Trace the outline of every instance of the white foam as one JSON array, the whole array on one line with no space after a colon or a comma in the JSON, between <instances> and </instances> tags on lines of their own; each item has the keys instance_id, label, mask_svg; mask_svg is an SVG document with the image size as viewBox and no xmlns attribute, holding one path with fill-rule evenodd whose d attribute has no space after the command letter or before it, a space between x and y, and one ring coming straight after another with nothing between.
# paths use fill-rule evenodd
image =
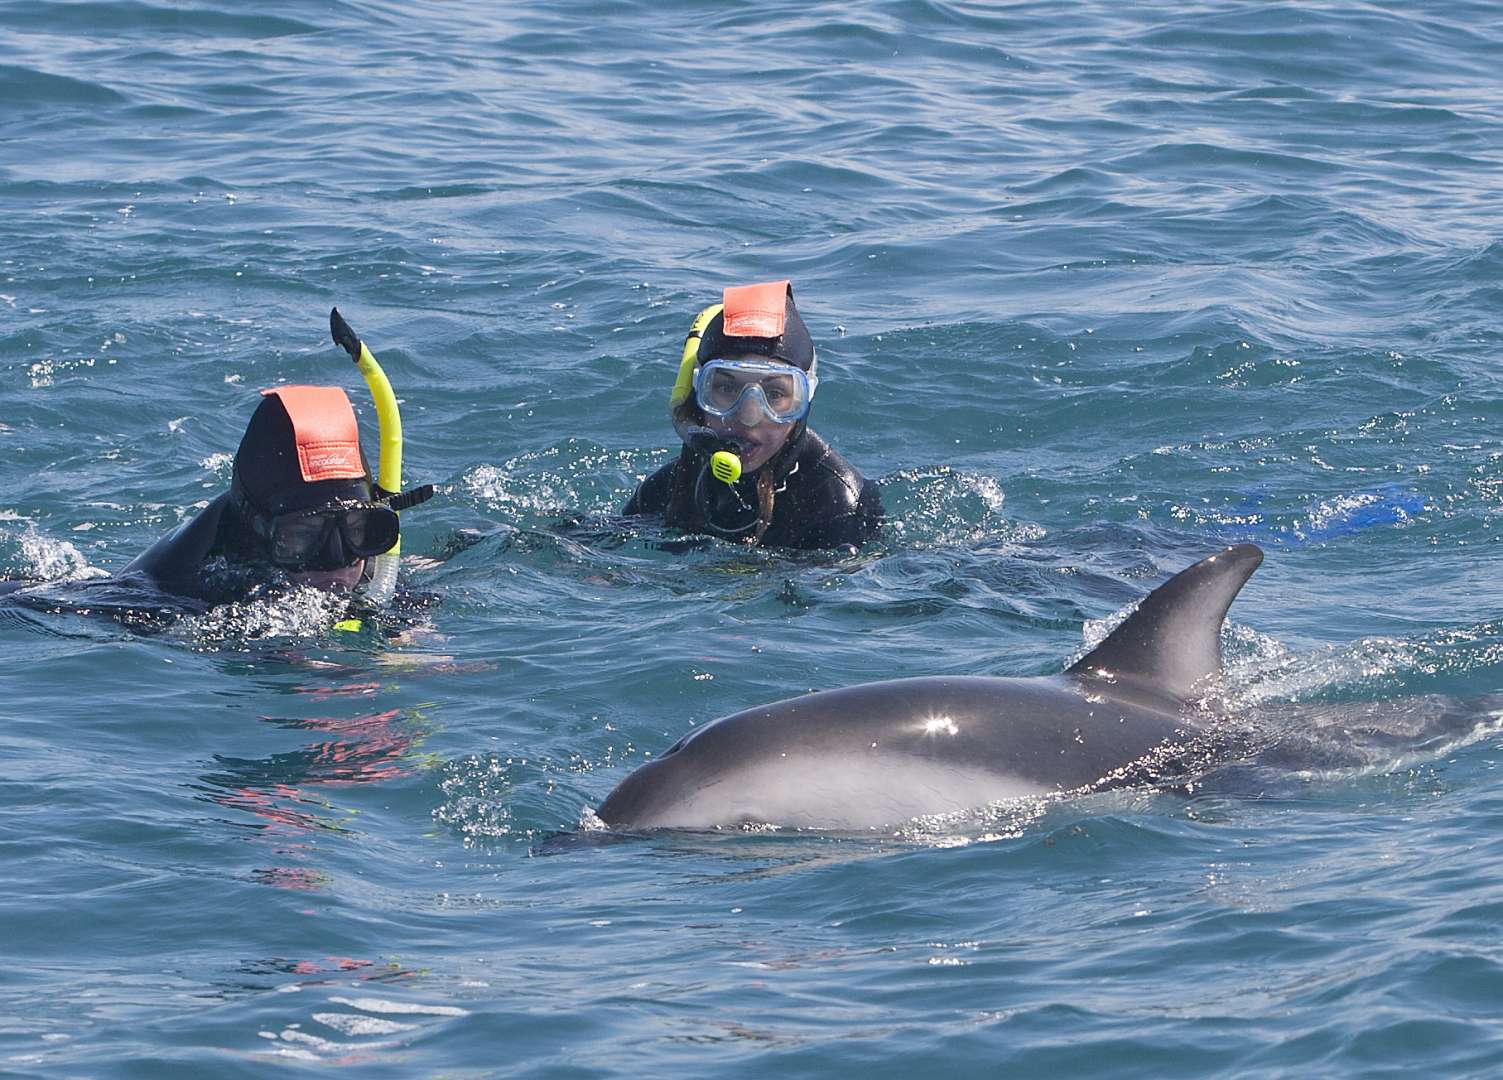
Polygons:
<instances>
[{"instance_id":1,"label":"white foam","mask_svg":"<svg viewBox=\"0 0 1503 1080\"><path fill-rule=\"evenodd\" d=\"M107 576L105 571L90 566L86 557L71 543L50 538L40 533L33 524L29 524L18 538L23 558L27 565L27 576L49 581L70 580Z\"/></svg>"},{"instance_id":2,"label":"white foam","mask_svg":"<svg viewBox=\"0 0 1503 1080\"><path fill-rule=\"evenodd\" d=\"M332 1003L345 1005L368 1012L401 1015L469 1016L468 1011L454 1006L428 1005L422 1003L393 1001L376 998L357 998L353 999L337 996L329 998Z\"/></svg>"},{"instance_id":3,"label":"white foam","mask_svg":"<svg viewBox=\"0 0 1503 1080\"><path fill-rule=\"evenodd\" d=\"M415 1029L417 1025L355 1014L343 1013L313 1013L314 1020L347 1036L387 1035Z\"/></svg>"}]
</instances>

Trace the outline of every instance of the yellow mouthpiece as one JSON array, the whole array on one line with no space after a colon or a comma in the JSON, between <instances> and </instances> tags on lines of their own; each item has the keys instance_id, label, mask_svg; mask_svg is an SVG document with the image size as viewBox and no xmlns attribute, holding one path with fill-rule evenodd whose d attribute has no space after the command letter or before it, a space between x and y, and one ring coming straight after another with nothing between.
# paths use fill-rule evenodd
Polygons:
<instances>
[{"instance_id":1,"label":"yellow mouthpiece","mask_svg":"<svg viewBox=\"0 0 1503 1080\"><path fill-rule=\"evenodd\" d=\"M729 485L738 481L742 473L742 465L739 457L730 451L720 450L712 454L710 460L710 471L715 478Z\"/></svg>"}]
</instances>

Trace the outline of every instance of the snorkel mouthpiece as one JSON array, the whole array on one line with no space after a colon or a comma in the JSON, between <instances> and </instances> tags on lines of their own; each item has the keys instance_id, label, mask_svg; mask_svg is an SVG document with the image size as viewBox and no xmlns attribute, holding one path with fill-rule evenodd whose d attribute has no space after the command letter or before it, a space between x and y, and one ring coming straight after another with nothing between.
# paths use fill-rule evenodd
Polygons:
<instances>
[{"instance_id":1,"label":"snorkel mouthpiece","mask_svg":"<svg viewBox=\"0 0 1503 1080\"><path fill-rule=\"evenodd\" d=\"M728 485L735 484L740 478L742 474L742 464L738 455L726 450L717 450L711 455L709 467L711 474L718 480Z\"/></svg>"},{"instance_id":2,"label":"snorkel mouthpiece","mask_svg":"<svg viewBox=\"0 0 1503 1080\"><path fill-rule=\"evenodd\" d=\"M725 484L733 486L742 476L741 454L743 447L739 440L724 438L710 428L696 425L688 425L683 434L684 442L694 451L709 456L708 470L713 477Z\"/></svg>"},{"instance_id":3,"label":"snorkel mouthpiece","mask_svg":"<svg viewBox=\"0 0 1503 1080\"><path fill-rule=\"evenodd\" d=\"M709 428L687 424L684 433L685 446L700 455L707 455L709 459L700 466L694 482L694 501L709 532L728 538L740 538L757 525L757 511L736 486L742 475L741 453L744 448L738 440L724 438Z\"/></svg>"}]
</instances>

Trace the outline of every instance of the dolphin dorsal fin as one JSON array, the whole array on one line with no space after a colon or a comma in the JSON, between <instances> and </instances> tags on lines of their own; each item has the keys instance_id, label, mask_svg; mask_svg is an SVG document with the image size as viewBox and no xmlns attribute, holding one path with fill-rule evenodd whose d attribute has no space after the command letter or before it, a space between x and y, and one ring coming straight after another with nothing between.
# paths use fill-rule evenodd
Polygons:
<instances>
[{"instance_id":1,"label":"dolphin dorsal fin","mask_svg":"<svg viewBox=\"0 0 1503 1080\"><path fill-rule=\"evenodd\" d=\"M1069 674L1126 678L1151 684L1157 691L1187 700L1196 681L1221 670L1220 630L1229 606L1263 559L1262 551L1252 544L1230 547L1183 570L1153 591L1103 642L1068 669Z\"/></svg>"}]
</instances>

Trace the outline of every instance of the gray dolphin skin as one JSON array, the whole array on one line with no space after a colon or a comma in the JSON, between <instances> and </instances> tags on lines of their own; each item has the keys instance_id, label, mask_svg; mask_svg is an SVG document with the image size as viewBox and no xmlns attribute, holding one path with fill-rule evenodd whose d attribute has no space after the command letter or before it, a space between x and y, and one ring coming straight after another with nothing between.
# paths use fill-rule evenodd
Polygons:
<instances>
[{"instance_id":1,"label":"gray dolphin skin","mask_svg":"<svg viewBox=\"0 0 1503 1080\"><path fill-rule=\"evenodd\" d=\"M921 677L863 684L810 694L728 715L693 731L658 758L627 776L597 809L598 816L610 827L702 830L751 824L848 831L896 825L920 816L962 812L996 801L1129 784L1140 777L1136 764L1174 748L1195 733L1185 709L1197 681L1220 671L1220 628L1233 599L1263 559L1258 547L1240 544L1200 561L1157 588L1104 641L1061 675L1029 678Z\"/></svg>"}]
</instances>

